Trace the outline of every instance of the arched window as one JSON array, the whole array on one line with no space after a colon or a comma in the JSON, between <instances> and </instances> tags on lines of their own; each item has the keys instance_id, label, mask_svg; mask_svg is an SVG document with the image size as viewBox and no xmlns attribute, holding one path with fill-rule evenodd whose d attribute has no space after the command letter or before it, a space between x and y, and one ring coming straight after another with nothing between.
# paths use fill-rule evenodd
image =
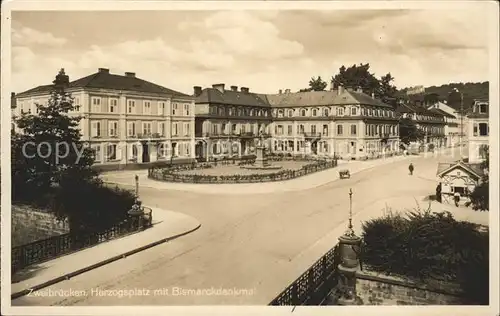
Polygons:
<instances>
[{"instance_id":1,"label":"arched window","mask_svg":"<svg viewBox=\"0 0 500 316\"><path fill-rule=\"evenodd\" d=\"M301 109L301 116L306 116L306 110L305 109Z\"/></svg>"},{"instance_id":2,"label":"arched window","mask_svg":"<svg viewBox=\"0 0 500 316\"><path fill-rule=\"evenodd\" d=\"M329 116L329 109L328 108L324 108L323 113L324 116Z\"/></svg>"},{"instance_id":3,"label":"arched window","mask_svg":"<svg viewBox=\"0 0 500 316\"><path fill-rule=\"evenodd\" d=\"M313 116L317 116L317 109L313 109L312 114Z\"/></svg>"}]
</instances>

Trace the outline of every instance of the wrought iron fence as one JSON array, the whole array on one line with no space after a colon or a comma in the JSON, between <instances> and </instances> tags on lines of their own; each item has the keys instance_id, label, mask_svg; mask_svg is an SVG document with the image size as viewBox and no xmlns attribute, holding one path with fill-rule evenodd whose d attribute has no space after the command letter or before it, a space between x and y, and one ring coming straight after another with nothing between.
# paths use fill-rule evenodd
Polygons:
<instances>
[{"instance_id":1,"label":"wrought iron fence","mask_svg":"<svg viewBox=\"0 0 500 316\"><path fill-rule=\"evenodd\" d=\"M90 233L82 236L69 233L55 236L12 248L11 259L11 268L13 273L31 265L41 263L72 252L96 245L100 243L124 236L148 228L152 226L152 211L149 207L144 207L144 215L141 223L137 218L130 218L125 220L102 231Z\"/></svg>"},{"instance_id":2,"label":"wrought iron fence","mask_svg":"<svg viewBox=\"0 0 500 316\"><path fill-rule=\"evenodd\" d=\"M325 299L336 284L337 267L340 262L340 256L337 244L335 247L331 249L317 261L305 272L283 291L268 305L275 306L281 306L316 305L320 305Z\"/></svg>"}]
</instances>

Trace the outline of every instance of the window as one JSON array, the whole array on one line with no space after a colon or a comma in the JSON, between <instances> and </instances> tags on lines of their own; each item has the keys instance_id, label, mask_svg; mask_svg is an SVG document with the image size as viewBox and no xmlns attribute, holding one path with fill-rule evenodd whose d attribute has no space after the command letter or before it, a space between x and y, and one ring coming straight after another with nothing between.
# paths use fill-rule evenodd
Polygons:
<instances>
[{"instance_id":1,"label":"window","mask_svg":"<svg viewBox=\"0 0 500 316\"><path fill-rule=\"evenodd\" d=\"M232 130L231 130L233 134L236 134L237 132L237 124L233 124L232 126Z\"/></svg>"},{"instance_id":2,"label":"window","mask_svg":"<svg viewBox=\"0 0 500 316\"><path fill-rule=\"evenodd\" d=\"M278 117L283 117L283 110L278 110Z\"/></svg>"},{"instance_id":3,"label":"window","mask_svg":"<svg viewBox=\"0 0 500 316\"><path fill-rule=\"evenodd\" d=\"M293 127L292 125L288 125L287 128L287 133L288 135L292 135L293 133Z\"/></svg>"},{"instance_id":4,"label":"window","mask_svg":"<svg viewBox=\"0 0 500 316\"><path fill-rule=\"evenodd\" d=\"M327 108L326 107L323 111L323 115L325 116L329 116L329 109Z\"/></svg>"},{"instance_id":5,"label":"window","mask_svg":"<svg viewBox=\"0 0 500 316\"><path fill-rule=\"evenodd\" d=\"M74 100L73 104L74 110L72 111L76 112L79 112L81 107L80 100L80 98L79 97L75 97ZM38 109L36 106L36 113L38 113Z\"/></svg>"},{"instance_id":6,"label":"window","mask_svg":"<svg viewBox=\"0 0 500 316\"><path fill-rule=\"evenodd\" d=\"M299 127L299 134L304 134L304 131L305 129L303 124L300 124Z\"/></svg>"},{"instance_id":7,"label":"window","mask_svg":"<svg viewBox=\"0 0 500 316\"><path fill-rule=\"evenodd\" d=\"M317 109L313 109L312 114L313 116L317 116Z\"/></svg>"},{"instance_id":8,"label":"window","mask_svg":"<svg viewBox=\"0 0 500 316\"><path fill-rule=\"evenodd\" d=\"M293 110L288 110L288 117L292 117L293 115Z\"/></svg>"},{"instance_id":9,"label":"window","mask_svg":"<svg viewBox=\"0 0 500 316\"><path fill-rule=\"evenodd\" d=\"M135 136L136 134L136 123L134 122L127 122L127 135L130 136Z\"/></svg>"},{"instance_id":10,"label":"window","mask_svg":"<svg viewBox=\"0 0 500 316\"><path fill-rule=\"evenodd\" d=\"M91 136L94 137L100 137L101 135L101 122L99 121L93 121L91 124L92 129L91 132Z\"/></svg>"},{"instance_id":11,"label":"window","mask_svg":"<svg viewBox=\"0 0 500 316\"><path fill-rule=\"evenodd\" d=\"M186 116L189 116L190 114L190 104L184 104L184 112ZM232 115L231 113L230 115Z\"/></svg>"},{"instance_id":12,"label":"window","mask_svg":"<svg viewBox=\"0 0 500 316\"><path fill-rule=\"evenodd\" d=\"M183 127L184 134L185 136L189 136L190 134L190 123L184 123L184 129Z\"/></svg>"},{"instance_id":13,"label":"window","mask_svg":"<svg viewBox=\"0 0 500 316\"><path fill-rule=\"evenodd\" d=\"M116 160L117 158L117 145L115 144L109 144L107 147L107 160Z\"/></svg>"},{"instance_id":14,"label":"window","mask_svg":"<svg viewBox=\"0 0 500 316\"><path fill-rule=\"evenodd\" d=\"M118 136L118 121L109 121L108 124L108 129L109 135L110 137L114 137Z\"/></svg>"},{"instance_id":15,"label":"window","mask_svg":"<svg viewBox=\"0 0 500 316\"><path fill-rule=\"evenodd\" d=\"M242 116L242 111L239 107L237 110L237 116Z\"/></svg>"},{"instance_id":16,"label":"window","mask_svg":"<svg viewBox=\"0 0 500 316\"><path fill-rule=\"evenodd\" d=\"M479 123L479 136L488 136L489 132L488 123Z\"/></svg>"},{"instance_id":17,"label":"window","mask_svg":"<svg viewBox=\"0 0 500 316\"><path fill-rule=\"evenodd\" d=\"M112 113L116 113L117 111L118 100L116 99L110 99L109 102L109 112Z\"/></svg>"},{"instance_id":18,"label":"window","mask_svg":"<svg viewBox=\"0 0 500 316\"><path fill-rule=\"evenodd\" d=\"M95 161L97 162L101 162L102 159L101 154L101 146L99 145L92 145L91 149L92 148L94 152Z\"/></svg>"},{"instance_id":19,"label":"window","mask_svg":"<svg viewBox=\"0 0 500 316\"><path fill-rule=\"evenodd\" d=\"M301 110L300 114L301 112L301 116L305 117L306 115L306 110L305 109L301 109Z\"/></svg>"},{"instance_id":20,"label":"window","mask_svg":"<svg viewBox=\"0 0 500 316\"><path fill-rule=\"evenodd\" d=\"M188 156L190 155L190 145L189 143L185 143L185 155Z\"/></svg>"},{"instance_id":21,"label":"window","mask_svg":"<svg viewBox=\"0 0 500 316\"><path fill-rule=\"evenodd\" d=\"M223 134L226 134L227 130L227 125L228 124L224 123L223 122L222 127L221 129Z\"/></svg>"},{"instance_id":22,"label":"window","mask_svg":"<svg viewBox=\"0 0 500 316\"><path fill-rule=\"evenodd\" d=\"M246 125L241 125L241 129L240 130L243 135L246 131Z\"/></svg>"},{"instance_id":23,"label":"window","mask_svg":"<svg viewBox=\"0 0 500 316\"><path fill-rule=\"evenodd\" d=\"M158 115L164 115L165 113L165 109L166 103L162 101L160 102L158 102Z\"/></svg>"},{"instance_id":24,"label":"window","mask_svg":"<svg viewBox=\"0 0 500 316\"><path fill-rule=\"evenodd\" d=\"M143 114L151 114L151 101L145 101L143 102L144 110Z\"/></svg>"},{"instance_id":25,"label":"window","mask_svg":"<svg viewBox=\"0 0 500 316\"><path fill-rule=\"evenodd\" d=\"M178 123L173 123L172 126L172 134L173 136L177 136L178 134Z\"/></svg>"},{"instance_id":26,"label":"window","mask_svg":"<svg viewBox=\"0 0 500 316\"><path fill-rule=\"evenodd\" d=\"M131 158L133 159L137 159L138 153L138 149L137 145L132 145L131 150Z\"/></svg>"},{"instance_id":27,"label":"window","mask_svg":"<svg viewBox=\"0 0 500 316\"><path fill-rule=\"evenodd\" d=\"M176 103L172 103L172 115L176 115L178 107L178 104Z\"/></svg>"},{"instance_id":28,"label":"window","mask_svg":"<svg viewBox=\"0 0 500 316\"><path fill-rule=\"evenodd\" d=\"M310 126L311 130L311 134L316 134L316 125L312 125Z\"/></svg>"},{"instance_id":29,"label":"window","mask_svg":"<svg viewBox=\"0 0 500 316\"><path fill-rule=\"evenodd\" d=\"M217 107L210 107L210 113L213 114L217 114Z\"/></svg>"},{"instance_id":30,"label":"window","mask_svg":"<svg viewBox=\"0 0 500 316\"><path fill-rule=\"evenodd\" d=\"M355 107L351 108L351 115L353 116L357 115L357 108L353 108Z\"/></svg>"},{"instance_id":31,"label":"window","mask_svg":"<svg viewBox=\"0 0 500 316\"><path fill-rule=\"evenodd\" d=\"M324 124L326 125L323 125L323 136L328 136L328 125Z\"/></svg>"},{"instance_id":32,"label":"window","mask_svg":"<svg viewBox=\"0 0 500 316\"><path fill-rule=\"evenodd\" d=\"M158 134L161 136L165 136L165 124L166 123L160 122L158 124Z\"/></svg>"},{"instance_id":33,"label":"window","mask_svg":"<svg viewBox=\"0 0 500 316\"><path fill-rule=\"evenodd\" d=\"M252 116L254 116L254 110L252 109L249 110L249 115Z\"/></svg>"},{"instance_id":34,"label":"window","mask_svg":"<svg viewBox=\"0 0 500 316\"><path fill-rule=\"evenodd\" d=\"M97 97L92 97L91 100L92 108L92 112L97 113L101 112L101 98Z\"/></svg>"},{"instance_id":35,"label":"window","mask_svg":"<svg viewBox=\"0 0 500 316\"><path fill-rule=\"evenodd\" d=\"M351 135L356 135L357 133L357 126L353 124L352 124L350 128Z\"/></svg>"},{"instance_id":36,"label":"window","mask_svg":"<svg viewBox=\"0 0 500 316\"><path fill-rule=\"evenodd\" d=\"M337 116L343 116L344 114L344 108L340 107L338 107L337 110Z\"/></svg>"},{"instance_id":37,"label":"window","mask_svg":"<svg viewBox=\"0 0 500 316\"><path fill-rule=\"evenodd\" d=\"M130 114L134 114L136 113L135 106L135 100L128 100L128 107L127 112Z\"/></svg>"},{"instance_id":38,"label":"window","mask_svg":"<svg viewBox=\"0 0 500 316\"><path fill-rule=\"evenodd\" d=\"M480 104L479 107L479 113L483 114L487 113L487 104Z\"/></svg>"},{"instance_id":39,"label":"window","mask_svg":"<svg viewBox=\"0 0 500 316\"><path fill-rule=\"evenodd\" d=\"M342 135L343 133L343 127L342 125L338 125L337 128L337 135Z\"/></svg>"},{"instance_id":40,"label":"window","mask_svg":"<svg viewBox=\"0 0 500 316\"><path fill-rule=\"evenodd\" d=\"M487 145L481 145L479 148L479 157L482 159L487 159L488 152L489 150L489 146Z\"/></svg>"},{"instance_id":41,"label":"window","mask_svg":"<svg viewBox=\"0 0 500 316\"><path fill-rule=\"evenodd\" d=\"M152 129L152 123L150 122L143 122L143 136L147 136L151 135Z\"/></svg>"},{"instance_id":42,"label":"window","mask_svg":"<svg viewBox=\"0 0 500 316\"><path fill-rule=\"evenodd\" d=\"M277 125L277 135L283 135L283 126L281 125Z\"/></svg>"}]
</instances>

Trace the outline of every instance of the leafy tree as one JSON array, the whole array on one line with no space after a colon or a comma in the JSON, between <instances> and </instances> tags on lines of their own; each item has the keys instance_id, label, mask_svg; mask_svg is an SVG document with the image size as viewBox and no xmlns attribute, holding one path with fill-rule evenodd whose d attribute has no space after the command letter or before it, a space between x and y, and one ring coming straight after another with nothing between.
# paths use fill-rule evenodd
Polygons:
<instances>
[{"instance_id":1,"label":"leafy tree","mask_svg":"<svg viewBox=\"0 0 500 316\"><path fill-rule=\"evenodd\" d=\"M81 141L81 134L78 127L81 118L70 112L74 111L73 99L66 89L69 84L69 78L62 69L55 78L50 98L47 105L37 104L38 114L34 115L24 113L13 119L21 132L12 134L12 193L14 202L34 204L39 207L47 208L59 218L68 218L70 226L70 232L76 235L86 231L94 231L109 227L126 217L127 213L134 201L134 195L130 192L123 190L114 190L103 186L98 176L98 172L92 168L94 161L94 152Z\"/></svg>"},{"instance_id":2,"label":"leafy tree","mask_svg":"<svg viewBox=\"0 0 500 316\"><path fill-rule=\"evenodd\" d=\"M387 104L389 104L393 106L395 106L397 102L397 88L391 83L394 81L394 77L389 73L384 76L381 77L380 82L380 86L378 94L376 93L381 100Z\"/></svg>"},{"instance_id":3,"label":"leafy tree","mask_svg":"<svg viewBox=\"0 0 500 316\"><path fill-rule=\"evenodd\" d=\"M318 78L314 78L313 76L309 82L309 86L312 91L324 91L327 86L327 84L326 82L322 80L321 76L318 76Z\"/></svg>"},{"instance_id":4,"label":"leafy tree","mask_svg":"<svg viewBox=\"0 0 500 316\"><path fill-rule=\"evenodd\" d=\"M399 127L400 141L404 144L408 145L412 142L420 141L424 139L424 133L420 130L417 127L414 121L409 118L401 118L399 122Z\"/></svg>"},{"instance_id":5,"label":"leafy tree","mask_svg":"<svg viewBox=\"0 0 500 316\"><path fill-rule=\"evenodd\" d=\"M486 172L481 180L481 181L474 189L470 196L470 202L474 210L479 211L489 211L489 177L488 173L489 167L489 146L485 145L482 149L485 160L481 162L480 167Z\"/></svg>"},{"instance_id":6,"label":"leafy tree","mask_svg":"<svg viewBox=\"0 0 500 316\"><path fill-rule=\"evenodd\" d=\"M78 128L81 117L75 116L69 113L74 109L72 97L64 91L69 84L69 78L62 68L53 82L53 89L47 105L36 104L39 114L35 115L23 113L18 117L13 118L15 123L21 132L12 134L12 184L14 198L29 198L25 194L48 194L53 187L63 185L69 182L73 185L80 182L97 181L97 174L91 167L94 162L93 152L89 148L85 148L80 139L81 135Z\"/></svg>"}]
</instances>

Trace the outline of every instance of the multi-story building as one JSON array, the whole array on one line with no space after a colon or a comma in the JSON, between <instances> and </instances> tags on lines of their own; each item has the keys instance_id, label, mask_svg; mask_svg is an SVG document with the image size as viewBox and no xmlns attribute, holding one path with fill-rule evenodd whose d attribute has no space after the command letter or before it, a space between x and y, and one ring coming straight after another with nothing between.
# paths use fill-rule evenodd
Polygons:
<instances>
[{"instance_id":1,"label":"multi-story building","mask_svg":"<svg viewBox=\"0 0 500 316\"><path fill-rule=\"evenodd\" d=\"M323 156L335 156L347 159L361 159L380 155L386 153L397 151L399 147L398 126L398 121L391 106L387 105L376 99L365 94L359 90L355 90L340 88L336 90L290 93L289 90L275 95L267 95L267 98L273 109L273 121L271 131L273 141L272 150L277 152Z\"/></svg>"},{"instance_id":2,"label":"multi-story building","mask_svg":"<svg viewBox=\"0 0 500 316\"><path fill-rule=\"evenodd\" d=\"M468 159L469 163L479 163L485 159L486 151L485 149L489 147L489 101L479 100L475 100L468 118L469 127L468 130L468 138L469 152Z\"/></svg>"},{"instance_id":3,"label":"multi-story building","mask_svg":"<svg viewBox=\"0 0 500 316\"><path fill-rule=\"evenodd\" d=\"M194 136L195 109L193 98L187 95L155 84L136 77L135 73L127 72L123 75L110 74L109 69L99 68L98 72L71 82L62 69L62 75L66 77L68 82L66 91L74 98L75 110L68 115L81 116L80 127L82 139L95 150L96 164L117 164L146 163L161 160L181 160L194 158L195 141ZM14 114L25 112L34 114L38 113L37 104L45 104L49 99L53 85L44 85L26 91L16 95L16 106Z\"/></svg>"},{"instance_id":4,"label":"multi-story building","mask_svg":"<svg viewBox=\"0 0 500 316\"><path fill-rule=\"evenodd\" d=\"M461 137L459 136L463 133L463 129L461 126L462 122L457 116L457 111L453 108L442 102L438 101L427 108L443 116L445 124L444 131L444 140L445 146L450 147L455 147L460 146Z\"/></svg>"},{"instance_id":5,"label":"multi-story building","mask_svg":"<svg viewBox=\"0 0 500 316\"><path fill-rule=\"evenodd\" d=\"M260 138L265 137L269 134L269 126L271 122L271 108L264 95L253 93L246 87L241 87L239 91L237 86L231 86L229 91L225 89L225 84L215 84L210 88L194 87L194 94L196 105L195 133L196 137L196 157L200 160L209 160L243 156L253 154ZM269 146L268 141L264 143Z\"/></svg>"},{"instance_id":6,"label":"multi-story building","mask_svg":"<svg viewBox=\"0 0 500 316\"><path fill-rule=\"evenodd\" d=\"M403 102L399 104L396 110L398 114L399 118L407 118L412 120L415 124L417 129L421 131L424 136L422 145L432 144L437 148L445 146L445 119L443 114L439 111L426 109L424 106L418 104L412 105Z\"/></svg>"}]
</instances>

